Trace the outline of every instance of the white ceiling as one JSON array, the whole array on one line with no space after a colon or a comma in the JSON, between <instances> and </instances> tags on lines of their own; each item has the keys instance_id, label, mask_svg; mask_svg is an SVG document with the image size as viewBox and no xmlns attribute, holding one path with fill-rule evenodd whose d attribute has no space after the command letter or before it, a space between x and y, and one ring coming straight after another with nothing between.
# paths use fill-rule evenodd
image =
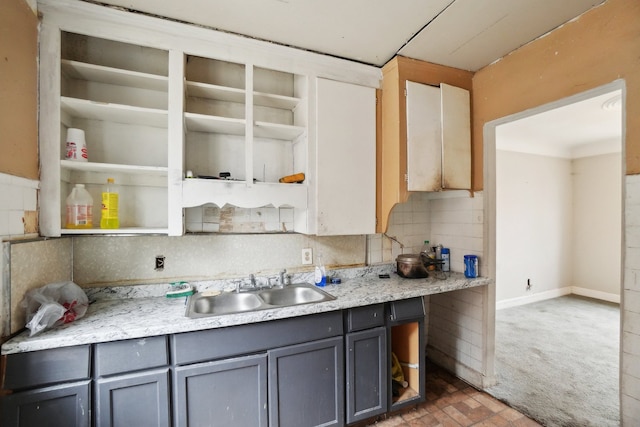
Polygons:
<instances>
[{"instance_id":1,"label":"white ceiling","mask_svg":"<svg viewBox=\"0 0 640 427\"><path fill-rule=\"evenodd\" d=\"M622 151L622 123L621 90L611 92L520 119L496 127L496 149L567 158L575 158Z\"/></svg>"},{"instance_id":2,"label":"white ceiling","mask_svg":"<svg viewBox=\"0 0 640 427\"><path fill-rule=\"evenodd\" d=\"M605 0L179 0L98 0L102 3L191 23L378 66L382 66L397 54L462 69L475 71L497 60L515 49L563 24Z\"/></svg>"}]
</instances>

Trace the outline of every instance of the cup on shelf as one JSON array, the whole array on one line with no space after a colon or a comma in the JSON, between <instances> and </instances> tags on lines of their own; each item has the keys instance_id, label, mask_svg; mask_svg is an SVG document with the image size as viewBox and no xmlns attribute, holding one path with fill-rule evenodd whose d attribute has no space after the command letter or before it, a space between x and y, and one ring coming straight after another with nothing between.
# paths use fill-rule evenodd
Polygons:
<instances>
[{"instance_id":1,"label":"cup on shelf","mask_svg":"<svg viewBox=\"0 0 640 427\"><path fill-rule=\"evenodd\" d=\"M82 161L88 161L88 156L86 143L85 138L85 134L83 130L75 128L68 128L67 131L66 144L65 157L67 160Z\"/></svg>"}]
</instances>

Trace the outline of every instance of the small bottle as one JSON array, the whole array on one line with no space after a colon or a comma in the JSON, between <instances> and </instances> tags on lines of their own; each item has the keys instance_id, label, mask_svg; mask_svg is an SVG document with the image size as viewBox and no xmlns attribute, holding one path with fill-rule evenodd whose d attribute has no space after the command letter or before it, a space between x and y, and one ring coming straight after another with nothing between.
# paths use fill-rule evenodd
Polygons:
<instances>
[{"instance_id":1,"label":"small bottle","mask_svg":"<svg viewBox=\"0 0 640 427\"><path fill-rule=\"evenodd\" d=\"M450 249L448 248L444 248L444 246L441 250L441 255L443 263L442 266L442 271L445 272L449 272L450 270Z\"/></svg>"},{"instance_id":2,"label":"small bottle","mask_svg":"<svg viewBox=\"0 0 640 427\"><path fill-rule=\"evenodd\" d=\"M113 178L107 178L107 184L102 193L101 219L100 224L100 228L105 229L119 229L118 205L119 203L118 196L118 192Z\"/></svg>"},{"instance_id":3,"label":"small bottle","mask_svg":"<svg viewBox=\"0 0 640 427\"><path fill-rule=\"evenodd\" d=\"M420 253L426 255L428 255L430 248L429 240L424 240Z\"/></svg>"},{"instance_id":4,"label":"small bottle","mask_svg":"<svg viewBox=\"0 0 640 427\"><path fill-rule=\"evenodd\" d=\"M478 275L478 257L475 255L464 255L464 259L465 269L464 274L466 278L476 278Z\"/></svg>"},{"instance_id":5,"label":"small bottle","mask_svg":"<svg viewBox=\"0 0 640 427\"><path fill-rule=\"evenodd\" d=\"M71 229L85 229L93 227L93 218L92 214L93 206L93 199L86 189L84 184L76 184L69 195L66 200L66 228Z\"/></svg>"},{"instance_id":6,"label":"small bottle","mask_svg":"<svg viewBox=\"0 0 640 427\"><path fill-rule=\"evenodd\" d=\"M326 271L324 266L321 260L321 257L318 257L318 265L316 265L315 270L314 277L315 285L320 287L324 287L326 284Z\"/></svg>"}]
</instances>

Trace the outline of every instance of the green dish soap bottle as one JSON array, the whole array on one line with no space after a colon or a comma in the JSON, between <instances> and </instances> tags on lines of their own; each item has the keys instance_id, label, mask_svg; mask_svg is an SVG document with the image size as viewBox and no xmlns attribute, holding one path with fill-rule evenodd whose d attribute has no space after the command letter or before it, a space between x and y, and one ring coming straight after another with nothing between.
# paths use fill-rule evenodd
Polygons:
<instances>
[{"instance_id":1,"label":"green dish soap bottle","mask_svg":"<svg viewBox=\"0 0 640 427\"><path fill-rule=\"evenodd\" d=\"M118 196L118 192L113 178L108 178L106 186L102 192L102 200L101 213L100 228L105 229L119 229L118 204L119 203Z\"/></svg>"}]
</instances>

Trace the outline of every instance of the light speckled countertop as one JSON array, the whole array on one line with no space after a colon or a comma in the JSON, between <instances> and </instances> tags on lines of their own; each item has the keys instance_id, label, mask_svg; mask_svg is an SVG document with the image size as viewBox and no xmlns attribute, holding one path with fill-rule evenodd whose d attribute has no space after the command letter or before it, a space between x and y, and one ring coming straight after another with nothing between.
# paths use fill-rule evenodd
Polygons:
<instances>
[{"instance_id":1,"label":"light speckled countertop","mask_svg":"<svg viewBox=\"0 0 640 427\"><path fill-rule=\"evenodd\" d=\"M337 298L337 300L236 314L221 315L197 319L185 317L186 298L166 298L162 295L169 285L151 285L104 288L97 290L86 290L92 303L84 317L71 323L42 332L30 338L28 330L2 344L2 354L9 354L84 344L104 342L216 328L300 316L440 293L473 287L488 285L491 281L486 278L466 279L462 273L447 273L446 279L437 279L433 273L427 279L404 279L396 275L388 265L335 271L329 272L343 280L340 285L327 285L323 289ZM193 283L199 291L230 288L230 280ZM294 283L313 282L312 272L294 276ZM390 273L390 279L377 278L380 273Z\"/></svg>"}]
</instances>

